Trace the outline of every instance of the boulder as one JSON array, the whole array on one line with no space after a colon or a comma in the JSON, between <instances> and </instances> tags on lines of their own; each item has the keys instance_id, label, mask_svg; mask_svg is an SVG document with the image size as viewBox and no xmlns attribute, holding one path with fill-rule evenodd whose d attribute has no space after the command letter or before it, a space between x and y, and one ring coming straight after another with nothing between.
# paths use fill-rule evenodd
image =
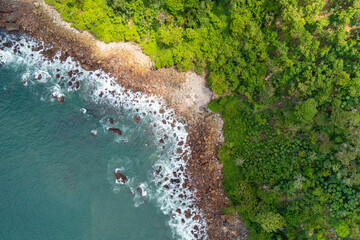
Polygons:
<instances>
[{"instance_id":1,"label":"boulder","mask_svg":"<svg viewBox=\"0 0 360 240\"><path fill-rule=\"evenodd\" d=\"M57 99L59 103L63 103L65 99L64 100L64 96L61 96L57 98Z\"/></svg>"},{"instance_id":2,"label":"boulder","mask_svg":"<svg viewBox=\"0 0 360 240\"><path fill-rule=\"evenodd\" d=\"M134 119L135 123L139 124L141 120L140 116L135 116Z\"/></svg>"},{"instance_id":3,"label":"boulder","mask_svg":"<svg viewBox=\"0 0 360 240\"><path fill-rule=\"evenodd\" d=\"M180 183L180 179L170 179L170 181L173 185L175 183L179 184Z\"/></svg>"},{"instance_id":4,"label":"boulder","mask_svg":"<svg viewBox=\"0 0 360 240\"><path fill-rule=\"evenodd\" d=\"M126 183L127 179L127 177L122 174L118 172L115 172L115 177L117 181L117 182L124 183L122 184Z\"/></svg>"},{"instance_id":5,"label":"boulder","mask_svg":"<svg viewBox=\"0 0 360 240\"><path fill-rule=\"evenodd\" d=\"M113 132L119 135L120 136L122 136L122 131L120 129L116 128L109 128L108 130Z\"/></svg>"}]
</instances>

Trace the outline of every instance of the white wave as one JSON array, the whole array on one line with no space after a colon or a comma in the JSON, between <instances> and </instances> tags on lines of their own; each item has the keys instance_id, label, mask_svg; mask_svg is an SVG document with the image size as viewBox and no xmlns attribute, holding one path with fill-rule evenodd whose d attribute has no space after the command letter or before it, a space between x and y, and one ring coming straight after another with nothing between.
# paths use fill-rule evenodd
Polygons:
<instances>
[{"instance_id":1,"label":"white wave","mask_svg":"<svg viewBox=\"0 0 360 240\"><path fill-rule=\"evenodd\" d=\"M60 51L51 62L39 52L32 49L40 46L44 49L49 49L44 43L35 41L25 36L16 37L10 34L0 33L0 46L5 50L0 50L0 63L5 65L10 64L16 64L26 69L22 77L22 84L48 84L50 93L47 100L53 101L57 97L63 96L67 98L70 93L79 90L90 93L89 100L97 104L104 104L114 106L115 108L127 110L132 117L144 115L152 122L151 129L154 134L155 141L160 145L157 153L158 159L154 166L152 184L156 186L154 190L146 183L135 186L136 182L133 178L129 178L125 185L135 192L137 187L141 188L142 194L134 194L135 205L142 202L144 198L155 199L163 213L169 216L169 226L173 229L174 238L187 240L198 239L207 239L206 222L201 211L196 205L196 198L195 193L190 191L186 185L186 181L191 181L186 173L186 159L190 158L190 148L186 143L187 133L185 129L186 123L180 121L173 110L167 107L164 101L156 96L130 91L115 83L114 79L101 70L87 71L81 68L79 63L68 57L64 62L60 61ZM116 184L112 187L114 192L119 192L123 186ZM122 136L117 136L117 141L123 142L128 140ZM12 42L13 46L9 47L4 46L4 42ZM108 131L108 125L103 123L102 126L104 131ZM85 114L87 110L82 107L81 111ZM92 130L93 135L97 135L97 130ZM13 52L16 45L18 52ZM112 165L109 169L114 172ZM127 129L121 129L126 133Z\"/></svg>"}]
</instances>

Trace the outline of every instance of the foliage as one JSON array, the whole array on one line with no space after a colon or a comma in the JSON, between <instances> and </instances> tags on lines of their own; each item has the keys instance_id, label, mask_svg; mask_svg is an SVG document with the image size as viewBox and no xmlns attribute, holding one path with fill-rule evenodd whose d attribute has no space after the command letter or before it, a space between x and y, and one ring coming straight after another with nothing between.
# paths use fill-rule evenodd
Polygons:
<instances>
[{"instance_id":1,"label":"foliage","mask_svg":"<svg viewBox=\"0 0 360 240\"><path fill-rule=\"evenodd\" d=\"M284 219L280 214L271 212L268 212L264 213L260 213L257 217L258 221L261 225L264 230L269 233L275 231L281 227L285 224L285 220Z\"/></svg>"}]
</instances>

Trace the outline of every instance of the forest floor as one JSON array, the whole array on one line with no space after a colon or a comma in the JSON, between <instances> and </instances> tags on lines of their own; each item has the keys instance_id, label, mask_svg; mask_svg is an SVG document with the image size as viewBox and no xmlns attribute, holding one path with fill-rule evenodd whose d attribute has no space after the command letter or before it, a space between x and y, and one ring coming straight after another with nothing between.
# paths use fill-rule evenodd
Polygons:
<instances>
[{"instance_id":1,"label":"forest floor","mask_svg":"<svg viewBox=\"0 0 360 240\"><path fill-rule=\"evenodd\" d=\"M210 239L247 239L248 233L239 216L229 217L224 215L223 210L230 202L222 186L223 180L222 164L218 158L218 148L223 143L222 128L223 122L220 116L207 111L206 105L216 96L207 88L205 76L200 76L192 72L180 72L175 68L169 68L155 69L149 56L145 55L137 44L127 42L105 43L97 40L87 32L82 32L70 27L70 24L63 21L57 11L42 0L37 1L31 0L0 0L0 27L10 31L20 31L20 33L26 33L40 41L48 43L54 47L50 50L42 53L51 59L59 49L65 57L70 56L79 61L84 69L88 70L97 69L102 69L109 74L115 77L120 84L128 89L161 96L171 108L175 109L178 115L187 120L189 127L189 134L188 143L191 147L192 155L187 162L187 168L192 180L189 184L190 189L196 190L198 208L202 209L208 224L208 234Z\"/></svg>"}]
</instances>

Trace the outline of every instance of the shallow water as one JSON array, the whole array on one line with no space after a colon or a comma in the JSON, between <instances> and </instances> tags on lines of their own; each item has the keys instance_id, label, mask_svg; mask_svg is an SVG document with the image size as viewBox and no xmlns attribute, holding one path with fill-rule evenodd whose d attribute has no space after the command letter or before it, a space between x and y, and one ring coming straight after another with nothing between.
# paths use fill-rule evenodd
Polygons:
<instances>
[{"instance_id":1,"label":"shallow water","mask_svg":"<svg viewBox=\"0 0 360 240\"><path fill-rule=\"evenodd\" d=\"M183 157L189 155L188 145L178 143L186 141L185 124L178 121L171 109L166 109L162 101L154 97L128 91L113 83L113 80L101 71L91 72L85 71L75 62L69 58L64 63L56 59L52 62L45 59L38 52L30 49L35 46L44 45L24 36L19 39L15 36L0 32L0 191L0 239L80 239L137 239L194 239L194 234L200 238L206 238L204 221L185 217L183 213L193 205L194 195L183 186L185 178ZM115 169L128 177L126 184L117 184L114 173ZM122 131L121 136L107 129L116 127ZM192 208L192 216L201 215L200 210ZM134 122L134 116L142 117L139 124ZM61 95L66 100L61 104L57 100ZM10 41L12 46L3 43ZM181 214L175 211L181 209ZM182 193L185 197L179 198Z\"/></svg>"}]
</instances>

